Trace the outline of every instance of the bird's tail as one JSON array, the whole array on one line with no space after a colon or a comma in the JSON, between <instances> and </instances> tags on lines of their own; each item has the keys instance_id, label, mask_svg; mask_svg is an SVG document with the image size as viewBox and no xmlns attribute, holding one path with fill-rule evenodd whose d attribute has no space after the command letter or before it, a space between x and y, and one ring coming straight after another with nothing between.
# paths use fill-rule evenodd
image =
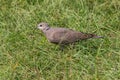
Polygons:
<instances>
[{"instance_id":1,"label":"bird's tail","mask_svg":"<svg viewBox=\"0 0 120 80\"><path fill-rule=\"evenodd\" d=\"M98 36L94 34L91 34L91 38L105 38L102 36Z\"/></svg>"}]
</instances>

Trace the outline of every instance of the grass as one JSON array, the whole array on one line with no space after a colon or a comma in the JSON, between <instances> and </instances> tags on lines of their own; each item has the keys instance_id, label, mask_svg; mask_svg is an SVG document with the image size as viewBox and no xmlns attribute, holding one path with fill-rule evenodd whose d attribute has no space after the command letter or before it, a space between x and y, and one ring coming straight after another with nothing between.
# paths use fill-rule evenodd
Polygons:
<instances>
[{"instance_id":1,"label":"grass","mask_svg":"<svg viewBox=\"0 0 120 80\"><path fill-rule=\"evenodd\" d=\"M119 80L120 78L120 0L0 0L0 80ZM64 51L59 50L59 46L49 43L46 39L42 32L36 28L36 27L39 22L47 22L51 26L59 26L73 29L79 31L90 33L94 33L106 37L103 39L90 39L85 41L81 41L77 43L73 46L73 45L68 46Z\"/></svg>"}]
</instances>

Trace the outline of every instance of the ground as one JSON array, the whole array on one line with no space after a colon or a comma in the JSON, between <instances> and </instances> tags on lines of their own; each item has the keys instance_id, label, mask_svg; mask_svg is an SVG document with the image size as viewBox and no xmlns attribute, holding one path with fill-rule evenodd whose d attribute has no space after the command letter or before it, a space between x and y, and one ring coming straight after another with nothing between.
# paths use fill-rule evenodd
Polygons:
<instances>
[{"instance_id":1,"label":"ground","mask_svg":"<svg viewBox=\"0 0 120 80\"><path fill-rule=\"evenodd\" d=\"M120 0L0 0L0 80L120 80ZM84 41L79 42L74 45L70 45L66 47L63 51L60 50L58 45L50 44L46 39L43 33L37 28L37 24L41 22L47 22L50 26L70 28L71 29L88 33L93 33L105 37L102 39L91 39Z\"/></svg>"}]
</instances>

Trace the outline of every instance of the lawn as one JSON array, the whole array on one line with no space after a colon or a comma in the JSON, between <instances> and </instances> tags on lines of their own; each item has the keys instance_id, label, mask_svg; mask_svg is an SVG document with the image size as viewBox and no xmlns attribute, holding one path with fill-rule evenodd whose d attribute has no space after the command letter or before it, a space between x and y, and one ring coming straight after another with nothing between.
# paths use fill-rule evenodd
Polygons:
<instances>
[{"instance_id":1,"label":"lawn","mask_svg":"<svg viewBox=\"0 0 120 80\"><path fill-rule=\"evenodd\" d=\"M0 80L120 80L120 0L0 0ZM81 31L87 33L92 33L105 37L102 39L91 39L83 41L77 42L76 44L67 46L63 51L60 50L58 45L55 45L48 42L44 35L36 26L41 22L47 22L51 26L56 27L60 27L69 28L77 31Z\"/></svg>"}]
</instances>

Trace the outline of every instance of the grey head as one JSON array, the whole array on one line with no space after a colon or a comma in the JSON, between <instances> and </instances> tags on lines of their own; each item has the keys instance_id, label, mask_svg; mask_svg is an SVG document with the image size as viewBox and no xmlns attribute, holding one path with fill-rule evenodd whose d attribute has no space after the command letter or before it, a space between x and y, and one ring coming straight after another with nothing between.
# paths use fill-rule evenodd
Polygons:
<instances>
[{"instance_id":1,"label":"grey head","mask_svg":"<svg viewBox=\"0 0 120 80\"><path fill-rule=\"evenodd\" d=\"M48 24L44 22L40 22L42 23L39 23L37 27L44 32L45 32L50 29L50 28Z\"/></svg>"}]
</instances>

